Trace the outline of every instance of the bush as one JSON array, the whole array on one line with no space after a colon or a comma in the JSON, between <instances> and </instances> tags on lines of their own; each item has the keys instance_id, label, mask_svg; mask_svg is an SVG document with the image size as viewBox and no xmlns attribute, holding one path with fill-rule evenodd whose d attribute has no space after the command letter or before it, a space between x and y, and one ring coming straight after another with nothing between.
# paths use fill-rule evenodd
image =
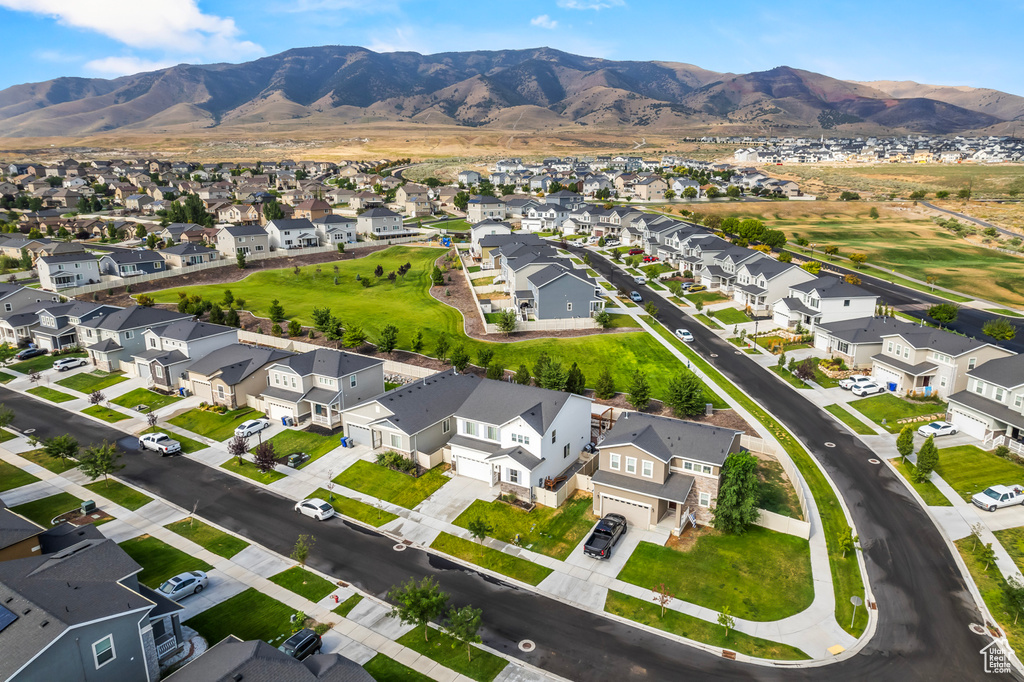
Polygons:
<instances>
[{"instance_id":1,"label":"bush","mask_svg":"<svg viewBox=\"0 0 1024 682\"><path fill-rule=\"evenodd\" d=\"M416 463L412 460L394 451L388 451L376 454L375 462L376 464L395 470L407 473L413 473L416 469Z\"/></svg>"}]
</instances>

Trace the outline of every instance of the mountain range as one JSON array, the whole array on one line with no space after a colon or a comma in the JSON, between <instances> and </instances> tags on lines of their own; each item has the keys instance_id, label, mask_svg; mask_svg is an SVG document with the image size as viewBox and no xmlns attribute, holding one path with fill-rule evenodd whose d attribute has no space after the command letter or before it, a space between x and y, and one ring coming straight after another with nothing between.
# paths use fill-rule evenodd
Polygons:
<instances>
[{"instance_id":1,"label":"mountain range","mask_svg":"<svg viewBox=\"0 0 1024 682\"><path fill-rule=\"evenodd\" d=\"M549 48L421 54L408 52L378 53L359 47L327 46L294 49L242 64L181 65L109 80L71 77L14 86L0 91L0 137L85 136L113 131L171 133L240 126L259 130L273 124L276 131L307 126L384 121L494 127L524 131L559 126L632 127L654 131L713 131L729 134L835 131L864 134L1012 132L1024 117L1024 97L987 89L937 86L895 81L852 82L786 66L745 74L719 73L688 64L656 61L613 61L570 54Z\"/></svg>"}]
</instances>

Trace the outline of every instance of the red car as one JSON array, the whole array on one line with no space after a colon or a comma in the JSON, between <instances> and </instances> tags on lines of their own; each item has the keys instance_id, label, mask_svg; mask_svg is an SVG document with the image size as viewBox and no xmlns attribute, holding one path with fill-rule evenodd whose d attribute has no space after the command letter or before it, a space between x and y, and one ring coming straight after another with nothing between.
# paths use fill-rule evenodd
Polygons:
<instances>
[{"instance_id":1,"label":"red car","mask_svg":"<svg viewBox=\"0 0 1024 682\"><path fill-rule=\"evenodd\" d=\"M628 255L633 256L631 255L636 255L644 253L644 250L641 248L634 248L629 250Z\"/></svg>"},{"instance_id":2,"label":"red car","mask_svg":"<svg viewBox=\"0 0 1024 682\"><path fill-rule=\"evenodd\" d=\"M655 262L659 260L660 259L656 256L646 256L643 258L643 262Z\"/></svg>"}]
</instances>

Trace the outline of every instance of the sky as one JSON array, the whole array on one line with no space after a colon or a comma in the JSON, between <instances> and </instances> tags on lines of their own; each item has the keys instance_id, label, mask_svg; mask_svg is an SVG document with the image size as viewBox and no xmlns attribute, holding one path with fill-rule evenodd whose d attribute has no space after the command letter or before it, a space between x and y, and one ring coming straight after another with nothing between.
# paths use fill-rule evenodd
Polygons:
<instances>
[{"instance_id":1,"label":"sky","mask_svg":"<svg viewBox=\"0 0 1024 682\"><path fill-rule=\"evenodd\" d=\"M64 76L111 78L181 63L243 62L297 47L337 44L362 46L379 52L412 51L426 54L469 50L550 47L577 54L617 60L658 60L690 63L713 71L743 73L785 65L848 80L911 80L923 83L993 88L1024 96L1024 70L1019 67L1019 29L1024 23L1024 0L990 0L968 6L946 0L927 3L895 0L757 2L738 0L728 3L656 0L516 0L512 2L419 0L0 0L6 68L0 72L0 88Z\"/></svg>"}]
</instances>

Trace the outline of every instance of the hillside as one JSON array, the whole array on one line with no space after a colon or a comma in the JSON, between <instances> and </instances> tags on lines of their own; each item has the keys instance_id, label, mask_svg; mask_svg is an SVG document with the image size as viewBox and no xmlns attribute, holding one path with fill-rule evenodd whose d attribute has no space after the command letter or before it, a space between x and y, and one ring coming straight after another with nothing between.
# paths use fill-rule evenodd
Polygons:
<instances>
[{"instance_id":1,"label":"hillside","mask_svg":"<svg viewBox=\"0 0 1024 682\"><path fill-rule=\"evenodd\" d=\"M768 128L812 131L835 127L852 132L891 133L911 132L956 133L989 128L1024 116L1024 98L1003 93L886 82L854 83L788 67L746 74L723 74L684 63L616 61L573 55L548 48L446 53L431 55L404 52L380 54L360 47L329 46L296 49L242 64L185 65L113 79L58 78L47 82L14 86L0 92L0 137L88 136L111 131L184 132L228 126L258 127L273 124L277 130L313 124L383 121L506 127L528 130L553 125L648 128L652 131L709 129L754 132Z\"/></svg>"}]
</instances>

